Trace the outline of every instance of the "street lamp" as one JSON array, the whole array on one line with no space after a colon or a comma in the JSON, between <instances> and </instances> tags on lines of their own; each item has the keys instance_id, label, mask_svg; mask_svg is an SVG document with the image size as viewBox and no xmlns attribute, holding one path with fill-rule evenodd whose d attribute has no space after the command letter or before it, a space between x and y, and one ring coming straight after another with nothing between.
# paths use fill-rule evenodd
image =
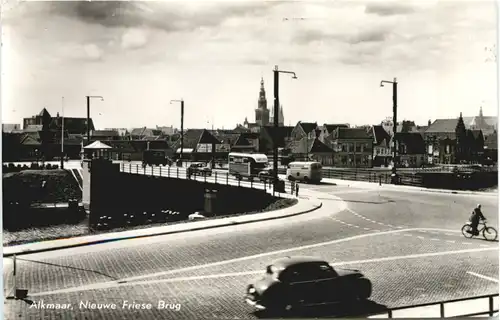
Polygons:
<instances>
[{"instance_id":1,"label":"street lamp","mask_svg":"<svg viewBox=\"0 0 500 320\"><path fill-rule=\"evenodd\" d=\"M395 173L396 164L397 150L396 146L397 144L396 142L397 124L397 80L395 77L393 81L387 81L383 80L380 82L380 86L384 88L384 83L388 83L392 84L393 88L393 173Z\"/></svg>"},{"instance_id":2,"label":"street lamp","mask_svg":"<svg viewBox=\"0 0 500 320\"><path fill-rule=\"evenodd\" d=\"M274 114L273 123L274 121L275 135L273 145L273 170L274 186L276 187L278 179L278 150L276 138L276 132L279 125L279 105L280 107L279 100L279 73L283 73L292 74L292 79L297 79L296 72L279 70L277 64L273 70L274 78Z\"/></svg>"},{"instance_id":3,"label":"street lamp","mask_svg":"<svg viewBox=\"0 0 500 320\"><path fill-rule=\"evenodd\" d=\"M87 143L90 144L90 102L91 98L98 98L102 101L104 101L104 98L101 96L86 96L87 100Z\"/></svg>"},{"instance_id":4,"label":"street lamp","mask_svg":"<svg viewBox=\"0 0 500 320\"><path fill-rule=\"evenodd\" d=\"M170 104L172 104L174 102L180 102L181 106L181 133L180 154L180 158L182 164L183 153L183 149L184 143L183 144L184 130L184 100L182 99L180 100L170 100Z\"/></svg>"},{"instance_id":5,"label":"street lamp","mask_svg":"<svg viewBox=\"0 0 500 320\"><path fill-rule=\"evenodd\" d=\"M64 169L64 97L62 97L61 105L62 109L62 117L61 136L61 157L60 161L61 161L60 165L61 169Z\"/></svg>"}]
</instances>

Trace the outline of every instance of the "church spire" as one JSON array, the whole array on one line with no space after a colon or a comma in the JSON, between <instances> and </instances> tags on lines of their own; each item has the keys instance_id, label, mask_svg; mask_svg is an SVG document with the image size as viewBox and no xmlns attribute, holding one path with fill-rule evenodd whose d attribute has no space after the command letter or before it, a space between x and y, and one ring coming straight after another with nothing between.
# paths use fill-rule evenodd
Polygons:
<instances>
[{"instance_id":1,"label":"church spire","mask_svg":"<svg viewBox=\"0 0 500 320\"><path fill-rule=\"evenodd\" d=\"M482 118L483 118L483 113L482 106L480 106L479 117Z\"/></svg>"}]
</instances>

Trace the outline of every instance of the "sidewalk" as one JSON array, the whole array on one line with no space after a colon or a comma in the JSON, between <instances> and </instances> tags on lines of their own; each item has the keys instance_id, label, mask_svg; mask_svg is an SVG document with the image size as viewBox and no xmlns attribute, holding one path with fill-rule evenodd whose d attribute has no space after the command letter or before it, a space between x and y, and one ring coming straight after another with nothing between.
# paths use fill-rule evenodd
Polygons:
<instances>
[{"instance_id":1,"label":"sidewalk","mask_svg":"<svg viewBox=\"0 0 500 320\"><path fill-rule=\"evenodd\" d=\"M397 190L420 191L439 193L459 194L470 195L491 196L495 196L499 195L495 192L488 192L474 191L460 190L438 189L427 188L412 186L401 185L385 184L379 185L379 183L371 182L360 181L350 180L334 179L330 178L323 178L322 182L333 184L341 186L345 186L365 188L376 189ZM280 175L280 178L286 179L285 175Z\"/></svg>"},{"instance_id":2,"label":"sidewalk","mask_svg":"<svg viewBox=\"0 0 500 320\"><path fill-rule=\"evenodd\" d=\"M195 231L220 227L284 218L307 213L318 209L322 206L321 202L314 200L312 201L299 198L297 204L291 207L274 211L252 214L216 219L189 222L167 226L156 227L127 231L77 237L68 239L61 239L13 246L3 247L3 254L4 258L14 255L35 253L62 249L97 244L114 241L161 235L173 234L183 232Z\"/></svg>"},{"instance_id":3,"label":"sidewalk","mask_svg":"<svg viewBox=\"0 0 500 320\"><path fill-rule=\"evenodd\" d=\"M386 184L379 185L378 183L370 182L358 181L342 180L338 179L324 178L322 181L329 183L334 183L338 185L346 186L357 186L367 188L379 189L380 188L397 190L401 190L422 191L439 193L460 194L472 195L491 196L497 196L497 193L493 192L470 191L464 190L437 189L419 187L402 185Z\"/></svg>"}]
</instances>

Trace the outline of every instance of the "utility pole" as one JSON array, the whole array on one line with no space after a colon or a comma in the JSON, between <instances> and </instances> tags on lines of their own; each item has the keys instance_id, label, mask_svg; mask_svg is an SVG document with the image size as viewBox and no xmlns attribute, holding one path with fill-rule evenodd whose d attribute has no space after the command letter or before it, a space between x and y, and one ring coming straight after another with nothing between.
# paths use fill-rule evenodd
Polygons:
<instances>
[{"instance_id":1,"label":"utility pole","mask_svg":"<svg viewBox=\"0 0 500 320\"><path fill-rule=\"evenodd\" d=\"M393 81L388 81L382 80L380 84L381 87L384 87L383 83L388 83L392 84L393 90L393 164L394 162L393 168L396 168L397 164L397 143L396 141L397 125L397 79L396 77Z\"/></svg>"},{"instance_id":2,"label":"utility pole","mask_svg":"<svg viewBox=\"0 0 500 320\"><path fill-rule=\"evenodd\" d=\"M273 124L275 133L272 138L273 140L273 170L274 186L277 186L278 180L278 149L277 142L278 142L276 137L279 125L279 110L280 106L279 99L279 73L285 73L292 74L292 79L297 79L295 72L289 71L285 71L279 70L277 64L273 70L274 80L274 111Z\"/></svg>"},{"instance_id":3,"label":"utility pole","mask_svg":"<svg viewBox=\"0 0 500 320\"><path fill-rule=\"evenodd\" d=\"M62 97L62 117L61 136L61 161L60 165L61 169L64 169L64 97Z\"/></svg>"},{"instance_id":4,"label":"utility pole","mask_svg":"<svg viewBox=\"0 0 500 320\"><path fill-rule=\"evenodd\" d=\"M180 100L172 100L171 99L170 104L172 104L172 102L180 102L181 108L181 132L180 153L180 159L182 164L183 155L183 151L184 141L183 142L184 134L184 100L182 99Z\"/></svg>"},{"instance_id":5,"label":"utility pole","mask_svg":"<svg viewBox=\"0 0 500 320\"><path fill-rule=\"evenodd\" d=\"M273 124L275 133L273 137L273 171L274 185L276 186L278 179L278 148L276 139L278 124L278 117L275 116L273 119ZM279 110L279 72L277 64L273 72L274 74L274 115L278 114Z\"/></svg>"},{"instance_id":6,"label":"utility pole","mask_svg":"<svg viewBox=\"0 0 500 320\"><path fill-rule=\"evenodd\" d=\"M90 144L90 102L91 98L98 98L102 101L104 101L104 98L101 96L86 96L87 102L87 144Z\"/></svg>"}]
</instances>

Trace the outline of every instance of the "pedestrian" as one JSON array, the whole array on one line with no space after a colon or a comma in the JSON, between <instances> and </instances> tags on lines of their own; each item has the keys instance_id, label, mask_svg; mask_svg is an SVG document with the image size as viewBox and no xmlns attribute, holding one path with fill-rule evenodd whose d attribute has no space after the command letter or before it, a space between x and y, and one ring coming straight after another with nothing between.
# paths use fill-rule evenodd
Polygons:
<instances>
[{"instance_id":1,"label":"pedestrian","mask_svg":"<svg viewBox=\"0 0 500 320\"><path fill-rule=\"evenodd\" d=\"M295 192L295 183L293 180L291 183L291 194L292 196Z\"/></svg>"},{"instance_id":2,"label":"pedestrian","mask_svg":"<svg viewBox=\"0 0 500 320\"><path fill-rule=\"evenodd\" d=\"M299 191L299 184L297 183L296 182L295 187L296 197L298 197Z\"/></svg>"}]
</instances>

